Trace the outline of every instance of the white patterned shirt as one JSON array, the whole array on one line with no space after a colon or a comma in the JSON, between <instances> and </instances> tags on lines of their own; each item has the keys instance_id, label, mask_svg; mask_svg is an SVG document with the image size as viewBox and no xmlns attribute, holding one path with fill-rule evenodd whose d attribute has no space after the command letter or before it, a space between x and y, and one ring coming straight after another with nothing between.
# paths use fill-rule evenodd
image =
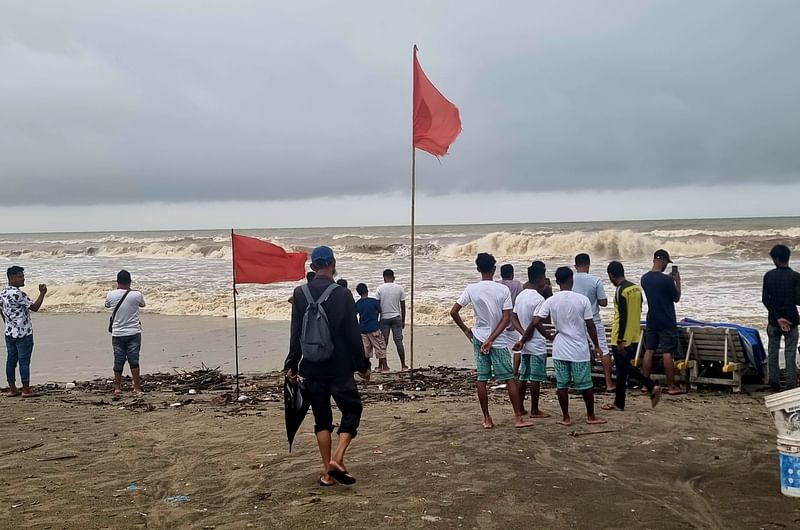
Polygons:
<instances>
[{"instance_id":1,"label":"white patterned shirt","mask_svg":"<svg viewBox=\"0 0 800 530\"><path fill-rule=\"evenodd\" d=\"M31 299L22 291L18 287L8 286L0 292L0 307L5 319L5 336L13 338L22 338L33 334L30 307L33 303Z\"/></svg>"}]
</instances>

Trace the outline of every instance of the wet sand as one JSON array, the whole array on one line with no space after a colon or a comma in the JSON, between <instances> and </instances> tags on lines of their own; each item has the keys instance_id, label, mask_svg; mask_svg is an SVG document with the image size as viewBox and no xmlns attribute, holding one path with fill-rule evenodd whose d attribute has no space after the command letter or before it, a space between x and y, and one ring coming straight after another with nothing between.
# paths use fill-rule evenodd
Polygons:
<instances>
[{"instance_id":1,"label":"wet sand","mask_svg":"<svg viewBox=\"0 0 800 530\"><path fill-rule=\"evenodd\" d=\"M89 380L98 377L111 377L113 361L107 314L93 314L43 313L34 316L35 349L32 364L32 380L34 384L55 381ZM226 373L235 373L233 319L220 317L169 316L150 314L143 314L143 338L141 361L144 373L167 372L177 369L194 370L204 364L212 368L218 367ZM282 369L289 343L289 322L254 319L239 319L240 373L254 373ZM418 327L415 332L415 366L437 365L470 366L472 362L471 346L455 326L441 327ZM393 343L389 348L389 365L398 370L400 365ZM406 350L410 346L406 336Z\"/></svg>"},{"instance_id":2,"label":"wet sand","mask_svg":"<svg viewBox=\"0 0 800 530\"><path fill-rule=\"evenodd\" d=\"M763 394L745 395L712 392L665 398L654 411L644 396L632 393L626 413L607 413L608 425L586 426L581 401L572 399L574 426L558 427L553 418L539 421L532 429L514 430L505 392L492 392L492 408L497 426L492 432L481 428L479 410L468 379L448 390L417 390L418 382L398 383L398 375L380 376L362 389L368 396L360 434L352 446L347 465L359 481L354 487L321 488L317 484L319 463L310 416L303 425L291 455L287 451L281 402L274 393L281 381L277 373L245 381L245 393L261 398L250 405L210 403L221 392L203 392L195 396L177 395L167 389L148 392L142 400L111 401L106 389L53 391L36 400L0 397L0 521L29 528L394 528L735 528L792 528L800 524L800 502L780 496L774 426L763 405ZM553 389L547 389L542 407L553 414L558 410ZM189 496L183 504L164 500L175 495Z\"/></svg>"}]
</instances>

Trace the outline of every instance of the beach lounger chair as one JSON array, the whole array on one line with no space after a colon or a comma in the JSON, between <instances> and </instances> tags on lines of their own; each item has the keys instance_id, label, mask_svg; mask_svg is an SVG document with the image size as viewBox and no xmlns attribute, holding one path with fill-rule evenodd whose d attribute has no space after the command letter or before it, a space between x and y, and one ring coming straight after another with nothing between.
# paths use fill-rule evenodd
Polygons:
<instances>
[{"instance_id":1,"label":"beach lounger chair","mask_svg":"<svg viewBox=\"0 0 800 530\"><path fill-rule=\"evenodd\" d=\"M679 328L680 337L679 344L679 351L673 353L673 358L675 370L675 382L682 382L686 384L687 392L689 389L689 376L688 365L682 355L683 352L687 351L688 336L687 336L684 328ZM632 365L641 368L646 347L645 342L646 325L641 323L641 329L639 343ZM665 374L652 373L649 378L659 382L665 380Z\"/></svg>"},{"instance_id":2,"label":"beach lounger chair","mask_svg":"<svg viewBox=\"0 0 800 530\"><path fill-rule=\"evenodd\" d=\"M689 382L687 386L705 383L710 384L733 386L735 391L740 393L742 389L742 375L748 366L748 362L738 333L735 329L699 326L684 328L687 334L687 342L685 359L680 363L681 368L689 370ZM680 364L676 362L676 370Z\"/></svg>"}]
</instances>

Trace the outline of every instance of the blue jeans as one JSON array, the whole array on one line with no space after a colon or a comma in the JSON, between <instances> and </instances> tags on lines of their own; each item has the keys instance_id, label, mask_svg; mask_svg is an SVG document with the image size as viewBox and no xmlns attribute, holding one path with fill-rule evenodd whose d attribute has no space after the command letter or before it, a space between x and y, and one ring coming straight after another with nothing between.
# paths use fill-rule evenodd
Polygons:
<instances>
[{"instance_id":1,"label":"blue jeans","mask_svg":"<svg viewBox=\"0 0 800 530\"><path fill-rule=\"evenodd\" d=\"M21 338L13 338L5 335L7 351L6 374L7 380L10 386L16 382L15 374L18 363L22 383L27 385L30 381L30 364L34 343L32 334Z\"/></svg>"}]
</instances>

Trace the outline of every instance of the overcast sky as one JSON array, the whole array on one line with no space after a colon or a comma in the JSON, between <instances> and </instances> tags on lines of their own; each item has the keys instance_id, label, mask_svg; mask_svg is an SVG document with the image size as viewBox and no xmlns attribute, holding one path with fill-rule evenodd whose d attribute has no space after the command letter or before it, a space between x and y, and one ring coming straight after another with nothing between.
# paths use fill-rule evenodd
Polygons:
<instances>
[{"instance_id":1,"label":"overcast sky","mask_svg":"<svg viewBox=\"0 0 800 530\"><path fill-rule=\"evenodd\" d=\"M0 0L0 209L4 231L206 227L394 224L407 222L410 153L411 45L419 44L421 64L438 88L460 107L464 131L441 162L421 152L417 159L422 222L480 222L795 214L800 201L800 70L798 66L800 1L738 0L446 2L308 1L39 1ZM638 199L622 209L612 203L620 190L633 190ZM707 200L720 192L730 200Z\"/></svg>"}]
</instances>

